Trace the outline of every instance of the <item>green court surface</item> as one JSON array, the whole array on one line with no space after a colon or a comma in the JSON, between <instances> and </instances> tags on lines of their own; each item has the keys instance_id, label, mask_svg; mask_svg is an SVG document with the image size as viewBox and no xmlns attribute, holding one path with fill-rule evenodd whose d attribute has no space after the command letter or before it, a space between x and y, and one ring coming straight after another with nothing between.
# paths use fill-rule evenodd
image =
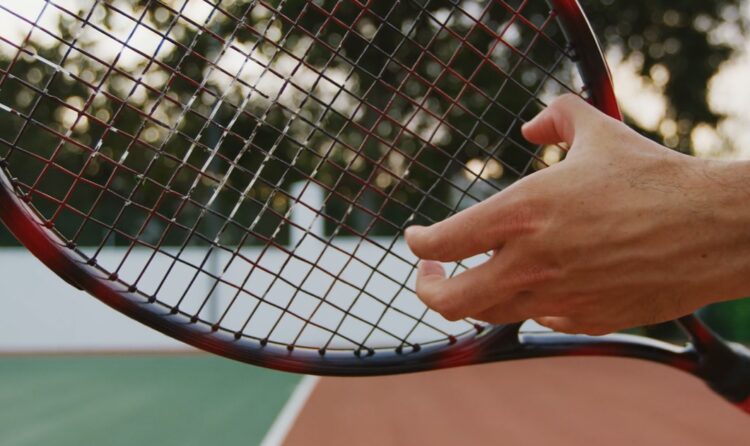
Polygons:
<instances>
[{"instance_id":1,"label":"green court surface","mask_svg":"<svg viewBox=\"0 0 750 446\"><path fill-rule=\"evenodd\" d=\"M201 355L179 356L65 356L31 357L0 356L0 446L114 445L257 445L264 436L299 380L297 376L252 367L221 358Z\"/></svg>"}]
</instances>

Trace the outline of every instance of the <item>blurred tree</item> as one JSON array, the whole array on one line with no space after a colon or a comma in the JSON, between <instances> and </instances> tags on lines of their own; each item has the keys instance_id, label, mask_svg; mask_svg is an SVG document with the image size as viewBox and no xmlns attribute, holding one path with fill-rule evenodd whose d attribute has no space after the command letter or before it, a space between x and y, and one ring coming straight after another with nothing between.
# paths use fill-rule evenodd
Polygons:
<instances>
[{"instance_id":1,"label":"blurred tree","mask_svg":"<svg viewBox=\"0 0 750 446\"><path fill-rule=\"evenodd\" d=\"M457 173L470 161L502 153L506 181L527 171L529 152L491 146L504 132L517 132L516 117L492 108L483 95L464 91L459 108L451 101L463 88L453 75L436 80L443 96L438 97L415 79L435 80L441 58L460 75L470 76L481 60L469 52L453 53L457 41L437 31L422 9L437 17L452 2L372 2L370 19L362 19L355 3L325 0L312 7L303 0L277 1L280 12L262 3L241 0L219 2L203 25L186 19L180 12L182 2L141 1L136 5L114 2L95 6L84 1L80 10L58 14L59 38L50 44L27 44L39 55L62 66L89 85L83 85L28 56L16 60L0 91L0 101L31 112L38 122L60 122L72 130L71 142L57 143L43 132L21 131L18 118L0 121L1 135L16 135L22 145L56 153L56 161L74 171L82 169L93 182L79 207L92 207L92 217L116 231L77 231L82 219L47 200L37 206L44 212L58 212L58 227L84 244L120 243L136 237L178 244L195 235L189 228L233 211L237 227L201 226L202 238L238 242L243 227L255 227L260 238L286 236L274 233L288 208L288 198L274 189L315 173L324 185L337 188L327 205L331 222L340 221L353 232L391 233L403 225L411 209L430 221L444 218L451 210L444 203L421 199L426 191L435 196L467 192L439 176ZM732 44L720 35L744 32L739 0L703 1L590 0L583 3L607 48L619 50L625 58L638 61L641 75L648 78L658 71L669 108L660 132L650 134L683 151L690 151L690 130L698 123L715 124L720 118L709 109L706 99L708 81L733 53ZM129 51L132 65L122 70L122 61L96 58L97 39L80 35L84 17L93 14L103 25L98 34L106 39L119 19L138 20L145 13L149 30L169 36L152 54ZM526 106L529 97L515 85L533 88L541 76L504 53L507 66L519 65L516 84L502 86L493 70L478 70L473 81L491 93L496 92L527 120L536 110ZM306 65L294 71L326 67L340 83L354 85L347 95L336 91L336 79L322 78L307 86L292 74L292 82L281 80L284 56L304 59ZM265 66L264 79L248 79L217 66L213 61L237 51L223 46L228 40L251 54L238 71ZM388 122L414 116L415 104L394 95L391 88L399 88L417 99L425 94L433 111L446 117L436 130L435 119L412 119L407 129ZM492 37L455 18L453 26L479 48L490 48ZM31 184L43 165L31 156L20 162L38 165L25 171ZM70 177L47 175L59 191L68 190ZM546 7L541 2L527 4L525 14L533 20ZM249 173L263 171L256 184L250 174L226 174L232 163ZM502 22L506 9L491 6L487 20ZM431 48L437 59L420 59L418 44ZM349 117L357 94L369 104ZM158 200L161 219L145 211ZM423 151L425 138L443 150ZM390 30L375 23L378 17L388 17ZM109 182L116 195L95 190ZM482 125L464 118L466 113L482 117ZM415 67L406 79L398 64ZM492 178L473 180L496 189ZM210 198L223 183L227 185L219 198ZM130 171L116 168L107 159L123 163ZM375 219L368 210L388 215L388 219ZM181 218L182 227L168 224L170 218ZM98 158L87 152L86 147L98 147ZM412 38L405 45L401 33L408 30ZM7 48L2 57L13 57L16 48ZM361 188L363 182L380 185L378 189ZM357 32L346 32L348 23L356 23ZM82 108L96 120L76 114ZM397 181L408 170L411 181ZM57 102L39 93L45 88ZM123 202L134 204L118 214ZM328 19L335 6L336 22ZM201 210L211 200L211 212ZM75 40L75 51L67 44Z\"/></svg>"},{"instance_id":2,"label":"blurred tree","mask_svg":"<svg viewBox=\"0 0 750 446\"><path fill-rule=\"evenodd\" d=\"M745 45L746 16L742 12L744 0L726 0L714 1L688 0L677 2L658 0L594 0L584 2L593 26L602 36L605 48L611 50L616 48L640 67L640 75L652 81L663 93L668 105L667 113L661 121L661 131L644 131L658 140L685 153L692 153L690 136L692 129L701 122L714 126L722 118L710 109L707 98L709 81L726 61Z\"/></svg>"}]
</instances>

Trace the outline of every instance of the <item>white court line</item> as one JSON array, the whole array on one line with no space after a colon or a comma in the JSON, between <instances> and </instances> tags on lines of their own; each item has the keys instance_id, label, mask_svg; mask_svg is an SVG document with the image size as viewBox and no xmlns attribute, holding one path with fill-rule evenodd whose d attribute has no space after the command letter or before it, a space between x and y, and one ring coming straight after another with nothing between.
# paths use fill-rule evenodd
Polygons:
<instances>
[{"instance_id":1,"label":"white court line","mask_svg":"<svg viewBox=\"0 0 750 446\"><path fill-rule=\"evenodd\" d=\"M261 442L259 446L281 446L292 427L298 416L311 394L319 380L319 377L307 375L300 382L292 393L288 401L282 409L267 433Z\"/></svg>"}]
</instances>

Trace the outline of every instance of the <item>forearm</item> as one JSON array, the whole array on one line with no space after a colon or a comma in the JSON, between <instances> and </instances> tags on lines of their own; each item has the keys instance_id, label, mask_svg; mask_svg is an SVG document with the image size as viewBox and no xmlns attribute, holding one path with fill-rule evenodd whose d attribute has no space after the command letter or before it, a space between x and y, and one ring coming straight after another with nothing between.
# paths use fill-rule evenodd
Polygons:
<instances>
[{"instance_id":1,"label":"forearm","mask_svg":"<svg viewBox=\"0 0 750 446\"><path fill-rule=\"evenodd\" d=\"M707 241L714 245L706 244L706 249L699 254L705 259L705 271L696 273L707 276L706 284L710 286L706 293L711 293L710 302L727 300L750 296L750 162L728 162L704 161L706 164L705 177L707 181L706 191L700 194L714 203L709 203L713 218L707 220L708 225L696 227L696 237Z\"/></svg>"}]
</instances>

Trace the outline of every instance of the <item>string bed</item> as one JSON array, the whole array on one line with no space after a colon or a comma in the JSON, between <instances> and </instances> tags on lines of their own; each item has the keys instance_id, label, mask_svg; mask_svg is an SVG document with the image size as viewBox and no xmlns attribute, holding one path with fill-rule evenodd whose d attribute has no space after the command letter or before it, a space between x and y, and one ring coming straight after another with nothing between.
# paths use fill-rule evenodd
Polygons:
<instances>
[{"instance_id":1,"label":"string bed","mask_svg":"<svg viewBox=\"0 0 750 446\"><path fill-rule=\"evenodd\" d=\"M530 146L520 135L520 126L562 92L585 93L553 11L542 1L176 1L138 2L30 2L23 6L0 5L3 29L0 33L0 162L18 194L64 246L126 292L194 323L231 333L235 338L299 348L373 354L379 349L414 349L482 331L484 323L472 320L448 322L422 305L412 291L416 262L400 236L408 225L438 222L565 156L563 148ZM478 258L449 266L452 275L483 260Z\"/></svg>"}]
</instances>

